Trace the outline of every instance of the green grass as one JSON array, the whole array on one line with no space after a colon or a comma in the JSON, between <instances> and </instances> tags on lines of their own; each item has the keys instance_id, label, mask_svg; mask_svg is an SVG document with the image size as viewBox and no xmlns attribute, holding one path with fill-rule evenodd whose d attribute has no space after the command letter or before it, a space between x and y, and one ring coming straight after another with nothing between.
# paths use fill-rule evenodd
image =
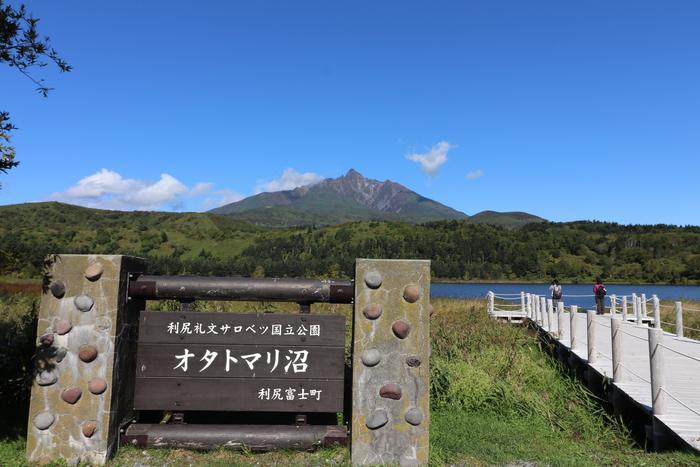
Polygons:
<instances>
[{"instance_id":1,"label":"green grass","mask_svg":"<svg viewBox=\"0 0 700 467\"><path fill-rule=\"evenodd\" d=\"M530 463L541 465L700 465L700 457L690 452L648 453L634 444L625 426L604 412L589 391L542 351L537 340L522 327L491 321L486 317L484 300L454 300L436 299L434 303L436 313L431 323L432 346L431 369L431 443L430 464L435 465L502 465L512 463ZM282 451L267 453L235 452L220 450L204 453L175 449L143 450L129 447L120 449L111 466L209 465L349 465L349 451L345 448L323 449L313 452ZM15 421L15 429L0 441L0 465L24 465L24 443L22 422ZM201 302L196 305L200 310L293 312L297 307L293 304L217 302ZM16 297L0 299L0 306L12 312L7 314L20 330L28 320L21 313L31 305L31 299ZM350 314L351 308L346 305L317 305L312 312ZM175 302L153 303L149 309L173 309Z\"/></svg>"}]
</instances>

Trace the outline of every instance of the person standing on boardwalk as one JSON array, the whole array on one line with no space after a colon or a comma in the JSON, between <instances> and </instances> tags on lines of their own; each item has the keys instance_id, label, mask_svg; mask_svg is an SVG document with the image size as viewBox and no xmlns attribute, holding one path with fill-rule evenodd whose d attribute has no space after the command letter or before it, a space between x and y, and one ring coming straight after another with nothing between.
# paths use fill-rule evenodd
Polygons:
<instances>
[{"instance_id":1,"label":"person standing on boardwalk","mask_svg":"<svg viewBox=\"0 0 700 467\"><path fill-rule=\"evenodd\" d=\"M599 316L605 313L604 303L605 297L607 292L601 278L597 276L595 283L593 287L593 291L595 296L596 306L596 312Z\"/></svg>"},{"instance_id":2,"label":"person standing on boardwalk","mask_svg":"<svg viewBox=\"0 0 700 467\"><path fill-rule=\"evenodd\" d=\"M558 304L562 297L563 292L560 283L556 277L551 283L549 288L553 305L553 309L556 313L557 307L558 309Z\"/></svg>"}]
</instances>

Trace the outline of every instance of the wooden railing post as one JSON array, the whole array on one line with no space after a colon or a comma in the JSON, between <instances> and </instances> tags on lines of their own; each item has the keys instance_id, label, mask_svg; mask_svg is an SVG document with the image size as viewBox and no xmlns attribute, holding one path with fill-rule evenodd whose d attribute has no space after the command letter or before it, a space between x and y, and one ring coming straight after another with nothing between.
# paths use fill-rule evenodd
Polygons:
<instances>
[{"instance_id":1,"label":"wooden railing post","mask_svg":"<svg viewBox=\"0 0 700 467\"><path fill-rule=\"evenodd\" d=\"M549 314L548 312L546 298L540 296L540 300L541 312L543 316L543 322L548 331L550 326L549 323Z\"/></svg>"},{"instance_id":2,"label":"wooden railing post","mask_svg":"<svg viewBox=\"0 0 700 467\"><path fill-rule=\"evenodd\" d=\"M578 309L577 305L572 305L570 315L570 346L572 353L574 349L576 344L576 325L575 321Z\"/></svg>"},{"instance_id":3,"label":"wooden railing post","mask_svg":"<svg viewBox=\"0 0 700 467\"><path fill-rule=\"evenodd\" d=\"M494 301L495 299L493 291L489 291L487 295L488 297L488 313L491 315L495 314L494 313Z\"/></svg>"},{"instance_id":4,"label":"wooden railing post","mask_svg":"<svg viewBox=\"0 0 700 467\"><path fill-rule=\"evenodd\" d=\"M627 322L627 316L628 308L627 297L626 295L622 297L622 318L623 322Z\"/></svg>"},{"instance_id":5,"label":"wooden railing post","mask_svg":"<svg viewBox=\"0 0 700 467\"><path fill-rule=\"evenodd\" d=\"M682 302L676 300L675 305L675 328L677 337L684 337L683 325L682 306Z\"/></svg>"},{"instance_id":6,"label":"wooden railing post","mask_svg":"<svg viewBox=\"0 0 700 467\"><path fill-rule=\"evenodd\" d=\"M663 330L654 328L649 328L648 332L649 354L651 382L652 414L656 416L663 415L666 411L665 396L663 389L665 385L664 376L664 367L663 354L661 346L663 339Z\"/></svg>"},{"instance_id":7,"label":"wooden railing post","mask_svg":"<svg viewBox=\"0 0 700 467\"><path fill-rule=\"evenodd\" d=\"M557 321L558 325L557 326L558 337L560 340L563 338L564 332L563 334L564 324L564 303L560 300L557 305Z\"/></svg>"},{"instance_id":8,"label":"wooden railing post","mask_svg":"<svg viewBox=\"0 0 700 467\"><path fill-rule=\"evenodd\" d=\"M623 354L622 347L622 332L620 331L621 319L614 315L611 319L611 334L612 356L613 378L613 382L618 383L622 381L622 358Z\"/></svg>"},{"instance_id":9,"label":"wooden railing post","mask_svg":"<svg viewBox=\"0 0 700 467\"><path fill-rule=\"evenodd\" d=\"M597 359L595 344L595 332L596 328L595 323L596 310L587 310L587 337L588 363L591 364L596 363Z\"/></svg>"},{"instance_id":10,"label":"wooden railing post","mask_svg":"<svg viewBox=\"0 0 700 467\"><path fill-rule=\"evenodd\" d=\"M533 301L535 312L535 320L537 325L541 325L542 323L542 318L540 310L540 305L539 296L535 294L534 296L533 294Z\"/></svg>"},{"instance_id":11,"label":"wooden railing post","mask_svg":"<svg viewBox=\"0 0 700 467\"><path fill-rule=\"evenodd\" d=\"M521 311L522 313L526 313L526 309L525 292L523 291L522 290L520 294L521 302Z\"/></svg>"},{"instance_id":12,"label":"wooden railing post","mask_svg":"<svg viewBox=\"0 0 700 467\"><path fill-rule=\"evenodd\" d=\"M612 294L614 295L611 295L611 309L610 311L613 316L616 314L616 308L617 302L616 295Z\"/></svg>"},{"instance_id":13,"label":"wooden railing post","mask_svg":"<svg viewBox=\"0 0 700 467\"><path fill-rule=\"evenodd\" d=\"M641 307L644 319L645 318L649 315L648 314L647 301L646 294L641 294Z\"/></svg>"},{"instance_id":14,"label":"wooden railing post","mask_svg":"<svg viewBox=\"0 0 700 467\"><path fill-rule=\"evenodd\" d=\"M659 300L656 294L655 293L652 297L653 306L654 322L654 327L658 329L662 329L661 328L660 305Z\"/></svg>"},{"instance_id":15,"label":"wooden railing post","mask_svg":"<svg viewBox=\"0 0 700 467\"><path fill-rule=\"evenodd\" d=\"M548 332L553 335L554 321L553 304L553 300L550 298L545 302L547 303L548 319Z\"/></svg>"}]
</instances>

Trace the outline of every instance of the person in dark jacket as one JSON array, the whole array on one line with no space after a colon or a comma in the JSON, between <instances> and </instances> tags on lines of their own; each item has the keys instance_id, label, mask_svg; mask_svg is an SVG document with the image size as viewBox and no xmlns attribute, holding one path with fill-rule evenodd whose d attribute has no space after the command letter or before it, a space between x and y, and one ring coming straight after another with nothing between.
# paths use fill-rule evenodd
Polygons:
<instances>
[{"instance_id":1,"label":"person in dark jacket","mask_svg":"<svg viewBox=\"0 0 700 467\"><path fill-rule=\"evenodd\" d=\"M595 296L596 308L596 312L599 316L605 313L604 300L605 300L606 290L601 278L597 276L595 283L593 287L593 291Z\"/></svg>"}]
</instances>

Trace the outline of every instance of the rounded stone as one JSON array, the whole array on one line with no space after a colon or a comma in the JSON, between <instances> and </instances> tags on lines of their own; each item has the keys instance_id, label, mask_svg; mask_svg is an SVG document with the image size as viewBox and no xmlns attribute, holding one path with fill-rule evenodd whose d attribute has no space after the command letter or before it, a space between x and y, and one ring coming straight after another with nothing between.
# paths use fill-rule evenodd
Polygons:
<instances>
[{"instance_id":1,"label":"rounded stone","mask_svg":"<svg viewBox=\"0 0 700 467\"><path fill-rule=\"evenodd\" d=\"M405 339L409 335L411 327L409 323L405 320L401 319L396 321L392 324L392 330L396 337L401 339Z\"/></svg>"},{"instance_id":2,"label":"rounded stone","mask_svg":"<svg viewBox=\"0 0 700 467\"><path fill-rule=\"evenodd\" d=\"M81 361L88 363L94 361L98 354L97 348L92 345L84 345L80 347L78 355Z\"/></svg>"},{"instance_id":3,"label":"rounded stone","mask_svg":"<svg viewBox=\"0 0 700 467\"><path fill-rule=\"evenodd\" d=\"M65 285L62 281L58 280L56 281L55 281L50 285L50 289L55 298L62 298L65 294L66 290Z\"/></svg>"},{"instance_id":4,"label":"rounded stone","mask_svg":"<svg viewBox=\"0 0 700 467\"><path fill-rule=\"evenodd\" d=\"M385 425L388 421L388 416L387 412L383 409L378 409L373 412L366 420L366 426L370 429L374 430L380 428Z\"/></svg>"},{"instance_id":5,"label":"rounded stone","mask_svg":"<svg viewBox=\"0 0 700 467\"><path fill-rule=\"evenodd\" d=\"M94 435L97 430L97 423L94 421L89 421L87 422L86 422L82 425L81 430L83 434L86 438L90 438Z\"/></svg>"},{"instance_id":6,"label":"rounded stone","mask_svg":"<svg viewBox=\"0 0 700 467\"><path fill-rule=\"evenodd\" d=\"M72 324L69 320L63 319L59 319L55 321L54 326L54 331L59 335L63 335L69 333L72 328Z\"/></svg>"},{"instance_id":7,"label":"rounded stone","mask_svg":"<svg viewBox=\"0 0 700 467\"><path fill-rule=\"evenodd\" d=\"M91 310L94 304L94 300L90 296L83 294L75 297L74 302L76 308L82 312L87 312Z\"/></svg>"},{"instance_id":8,"label":"rounded stone","mask_svg":"<svg viewBox=\"0 0 700 467\"><path fill-rule=\"evenodd\" d=\"M380 393L379 393L382 398L386 398L396 400L400 400L402 396L402 392L400 387L397 384L391 383L385 385L380 388Z\"/></svg>"},{"instance_id":9,"label":"rounded stone","mask_svg":"<svg viewBox=\"0 0 700 467\"><path fill-rule=\"evenodd\" d=\"M52 345L54 341L54 337L55 338L53 333L48 333L39 337L39 342L40 344L48 347Z\"/></svg>"},{"instance_id":10,"label":"rounded stone","mask_svg":"<svg viewBox=\"0 0 700 467\"><path fill-rule=\"evenodd\" d=\"M420 287L414 284L409 285L404 288L403 296L404 300L410 303L415 303L420 297L421 290Z\"/></svg>"},{"instance_id":11,"label":"rounded stone","mask_svg":"<svg viewBox=\"0 0 700 467\"><path fill-rule=\"evenodd\" d=\"M421 410L417 408L411 408L406 412L405 416L405 420L410 424L416 426L421 424L423 420L423 414Z\"/></svg>"},{"instance_id":12,"label":"rounded stone","mask_svg":"<svg viewBox=\"0 0 700 467\"><path fill-rule=\"evenodd\" d=\"M406 358L406 363L408 366L413 368L418 367L421 365L421 361L419 357L415 356L410 356Z\"/></svg>"},{"instance_id":13,"label":"rounded stone","mask_svg":"<svg viewBox=\"0 0 700 467\"><path fill-rule=\"evenodd\" d=\"M61 347L57 349L55 354L54 359L57 363L59 363L66 357L67 353L67 349L65 347Z\"/></svg>"},{"instance_id":14,"label":"rounded stone","mask_svg":"<svg viewBox=\"0 0 700 467\"><path fill-rule=\"evenodd\" d=\"M378 271L374 270L365 274L364 280L367 286L372 289L378 289L381 285L383 280L381 275Z\"/></svg>"},{"instance_id":15,"label":"rounded stone","mask_svg":"<svg viewBox=\"0 0 700 467\"><path fill-rule=\"evenodd\" d=\"M365 307L362 312L367 319L373 320L378 318L382 313L382 308L380 304L373 303Z\"/></svg>"},{"instance_id":16,"label":"rounded stone","mask_svg":"<svg viewBox=\"0 0 700 467\"><path fill-rule=\"evenodd\" d=\"M44 430L48 428L55 422L55 416L51 412L45 411L39 413L34 417L33 422L36 428L40 430Z\"/></svg>"},{"instance_id":17,"label":"rounded stone","mask_svg":"<svg viewBox=\"0 0 700 467\"><path fill-rule=\"evenodd\" d=\"M96 262L87 267L85 271L85 276L88 280L93 281L98 280L101 276L104 270L103 264Z\"/></svg>"},{"instance_id":18,"label":"rounded stone","mask_svg":"<svg viewBox=\"0 0 700 467\"><path fill-rule=\"evenodd\" d=\"M48 386L54 384L58 378L56 374L52 371L42 370L37 374L36 379L37 384L41 386Z\"/></svg>"},{"instance_id":19,"label":"rounded stone","mask_svg":"<svg viewBox=\"0 0 700 467\"><path fill-rule=\"evenodd\" d=\"M101 394L105 391L107 387L107 383L104 379L99 377L96 377L91 379L88 383L88 388L91 393L97 395Z\"/></svg>"},{"instance_id":20,"label":"rounded stone","mask_svg":"<svg viewBox=\"0 0 700 467\"><path fill-rule=\"evenodd\" d=\"M381 360L381 356L380 352L376 349L367 349L362 353L361 360L365 366L372 367L378 364Z\"/></svg>"},{"instance_id":21,"label":"rounded stone","mask_svg":"<svg viewBox=\"0 0 700 467\"><path fill-rule=\"evenodd\" d=\"M66 402L70 404L74 404L81 398L82 394L82 390L76 387L72 387L63 391L61 394L61 399Z\"/></svg>"}]
</instances>

